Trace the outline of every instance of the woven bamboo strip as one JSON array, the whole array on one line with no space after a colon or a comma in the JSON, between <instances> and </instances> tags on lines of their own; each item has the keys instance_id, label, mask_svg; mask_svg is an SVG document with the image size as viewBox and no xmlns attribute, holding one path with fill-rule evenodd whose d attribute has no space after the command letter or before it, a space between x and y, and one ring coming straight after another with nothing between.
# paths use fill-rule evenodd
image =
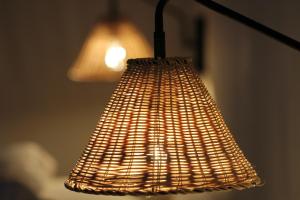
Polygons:
<instances>
[{"instance_id":1,"label":"woven bamboo strip","mask_svg":"<svg viewBox=\"0 0 300 200\"><path fill-rule=\"evenodd\" d=\"M219 110L189 60L184 58L169 58L160 60L150 59L129 59L127 69L105 110L81 157L64 185L69 189L88 193L120 195L129 194L135 195L144 194L157 194L178 193L250 188L260 184L260 179L251 165L242 153L225 123Z\"/></svg>"}]
</instances>

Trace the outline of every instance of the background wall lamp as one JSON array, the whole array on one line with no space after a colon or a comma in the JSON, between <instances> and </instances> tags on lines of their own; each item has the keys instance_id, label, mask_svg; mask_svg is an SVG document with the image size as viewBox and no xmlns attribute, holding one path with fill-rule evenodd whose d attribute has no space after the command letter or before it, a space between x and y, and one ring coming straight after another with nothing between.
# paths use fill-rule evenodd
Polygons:
<instances>
[{"instance_id":1,"label":"background wall lamp","mask_svg":"<svg viewBox=\"0 0 300 200\"><path fill-rule=\"evenodd\" d=\"M151 46L143 35L132 22L120 14L119 9L119 0L108 0L108 12L107 16L101 18L94 26L91 32L84 43L76 60L68 72L68 76L71 80L83 82L94 81L114 81L119 79L126 67L126 59L134 57L138 58L141 57L150 57L152 54L152 48Z\"/></svg>"},{"instance_id":2,"label":"background wall lamp","mask_svg":"<svg viewBox=\"0 0 300 200\"><path fill-rule=\"evenodd\" d=\"M126 195L147 195L177 193L213 191L250 188L261 184L261 180L238 146L223 119L216 105L192 65L190 60L186 58L165 58L165 35L163 29L163 10L168 0L161 0L158 4L155 17L155 58L144 58L127 60L128 65L117 88L111 98L89 142L65 184L68 189L81 192L97 194ZM218 4L208 0L196 0L201 4L218 12L228 16L268 35L279 41L299 50L299 42L254 21Z\"/></svg>"}]
</instances>

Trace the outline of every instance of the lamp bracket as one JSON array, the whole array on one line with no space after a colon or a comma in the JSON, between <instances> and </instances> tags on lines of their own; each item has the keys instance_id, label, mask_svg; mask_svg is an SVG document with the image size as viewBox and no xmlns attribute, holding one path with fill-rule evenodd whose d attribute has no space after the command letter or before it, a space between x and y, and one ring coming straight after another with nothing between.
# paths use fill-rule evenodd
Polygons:
<instances>
[{"instance_id":1,"label":"lamp bracket","mask_svg":"<svg viewBox=\"0 0 300 200\"><path fill-rule=\"evenodd\" d=\"M256 21L237 12L222 5L211 0L195 0L195 1L212 10L218 13L228 17L260 32L296 50L300 51L300 42L271 28ZM164 8L169 1L170 0L160 0L157 5L155 15L155 22L154 45L154 52L155 58L165 58L166 55L165 50L165 37L163 21L163 12Z\"/></svg>"},{"instance_id":2,"label":"lamp bracket","mask_svg":"<svg viewBox=\"0 0 300 200\"><path fill-rule=\"evenodd\" d=\"M110 20L114 20L119 18L120 14L119 9L120 4L119 0L109 0L107 1L108 5L108 17Z\"/></svg>"}]
</instances>

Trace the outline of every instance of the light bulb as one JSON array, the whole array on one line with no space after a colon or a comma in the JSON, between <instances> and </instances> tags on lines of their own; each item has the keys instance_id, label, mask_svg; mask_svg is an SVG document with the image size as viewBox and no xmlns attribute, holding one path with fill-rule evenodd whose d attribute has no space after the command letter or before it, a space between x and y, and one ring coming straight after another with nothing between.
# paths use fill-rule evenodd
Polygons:
<instances>
[{"instance_id":1,"label":"light bulb","mask_svg":"<svg viewBox=\"0 0 300 200\"><path fill-rule=\"evenodd\" d=\"M107 67L115 71L122 71L125 65L126 51L126 49L122 47L119 43L112 43L107 49L105 53L105 63Z\"/></svg>"}]
</instances>

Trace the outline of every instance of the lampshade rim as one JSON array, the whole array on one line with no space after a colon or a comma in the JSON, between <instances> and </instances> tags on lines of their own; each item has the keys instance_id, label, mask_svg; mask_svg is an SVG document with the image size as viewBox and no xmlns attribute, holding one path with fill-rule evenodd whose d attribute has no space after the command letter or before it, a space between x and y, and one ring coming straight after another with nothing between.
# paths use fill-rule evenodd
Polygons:
<instances>
[{"instance_id":1,"label":"lampshade rim","mask_svg":"<svg viewBox=\"0 0 300 200\"><path fill-rule=\"evenodd\" d=\"M65 181L64 185L68 189L75 192L87 193L88 194L101 195L122 196L129 195L133 196L152 195L157 195L178 194L203 193L203 192L224 191L249 189L250 188L258 187L263 185L263 183L259 177L256 177L256 179L252 181L251 182L251 183L244 181L239 182L241 183L231 184L225 184L224 186L214 187L202 187L197 188L197 187L190 189L185 189L183 188L174 190L170 189L171 190L153 192L143 191L135 190L137 191L127 191L105 190L97 190L97 187L89 186L88 185L88 188L81 189L84 184L75 182L70 180Z\"/></svg>"},{"instance_id":2,"label":"lampshade rim","mask_svg":"<svg viewBox=\"0 0 300 200\"><path fill-rule=\"evenodd\" d=\"M94 26L98 24L101 25L105 24L114 25L118 25L123 23L134 24L127 15L121 14L115 18L112 18L105 15L99 17L95 23L94 22Z\"/></svg>"},{"instance_id":3,"label":"lampshade rim","mask_svg":"<svg viewBox=\"0 0 300 200\"><path fill-rule=\"evenodd\" d=\"M140 58L128 59L127 62L128 66L133 65L131 66L138 65L151 65L158 66L165 65L172 66L178 64L191 64L192 62L192 58L188 57L175 57L157 58L149 57L147 58Z\"/></svg>"}]
</instances>

